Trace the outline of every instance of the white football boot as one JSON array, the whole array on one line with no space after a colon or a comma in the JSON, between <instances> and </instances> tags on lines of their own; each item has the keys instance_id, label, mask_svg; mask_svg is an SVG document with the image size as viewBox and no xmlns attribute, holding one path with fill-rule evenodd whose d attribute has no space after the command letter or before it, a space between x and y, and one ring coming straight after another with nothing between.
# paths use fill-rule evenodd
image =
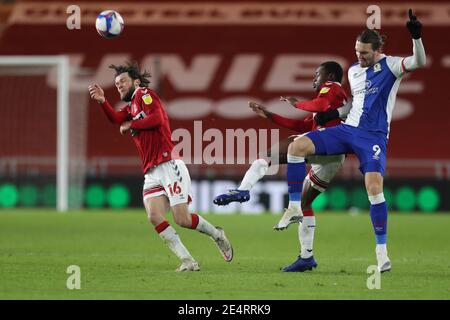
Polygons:
<instances>
[{"instance_id":1,"label":"white football boot","mask_svg":"<svg viewBox=\"0 0 450 320\"><path fill-rule=\"evenodd\" d=\"M198 264L195 260L189 259L184 259L183 258L182 263L175 271L177 272L192 271L200 271L200 268Z\"/></svg>"},{"instance_id":2,"label":"white football boot","mask_svg":"<svg viewBox=\"0 0 450 320\"><path fill-rule=\"evenodd\" d=\"M221 227L217 227L215 228L219 231L220 235L218 238L214 239L212 238L215 242L221 253L225 261L230 262L233 258L233 249L230 242L227 238L224 231Z\"/></svg>"},{"instance_id":3,"label":"white football boot","mask_svg":"<svg viewBox=\"0 0 450 320\"><path fill-rule=\"evenodd\" d=\"M391 263L389 257L388 259L387 253L386 246L381 246L377 245L376 250L377 261L378 267L378 271L381 273L386 272L391 270Z\"/></svg>"},{"instance_id":4,"label":"white football boot","mask_svg":"<svg viewBox=\"0 0 450 320\"><path fill-rule=\"evenodd\" d=\"M282 217L279 221L273 228L273 229L278 230L283 230L287 228L290 224L302 222L303 218L302 212L299 209L291 207L286 209Z\"/></svg>"}]
</instances>

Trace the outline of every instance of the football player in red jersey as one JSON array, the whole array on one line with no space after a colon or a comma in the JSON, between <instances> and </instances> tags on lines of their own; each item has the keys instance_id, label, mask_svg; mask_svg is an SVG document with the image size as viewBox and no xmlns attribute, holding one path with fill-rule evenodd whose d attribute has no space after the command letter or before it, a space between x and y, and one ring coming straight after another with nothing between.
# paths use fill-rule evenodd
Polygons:
<instances>
[{"instance_id":1,"label":"football player in red jersey","mask_svg":"<svg viewBox=\"0 0 450 320\"><path fill-rule=\"evenodd\" d=\"M170 206L175 222L182 227L196 230L210 236L216 243L224 259L229 262L233 257L233 249L222 228L213 226L201 216L189 212L188 205L191 200L191 183L188 170L182 159L172 159L173 144L171 140L171 131L167 114L159 97L154 91L148 88L150 74L146 72L141 73L138 64L134 62L130 62L122 66L110 65L115 72L115 85L122 101L128 103L118 111L114 110L106 99L102 88L96 84L89 86L89 92L92 99L98 102L110 121L116 124L120 124L120 134L125 135L130 134L140 154L145 180L143 190L143 202L150 222L167 245L181 259L181 264L175 271L199 271L199 265L183 244L175 230L164 217Z\"/></svg>"},{"instance_id":2,"label":"football player in red jersey","mask_svg":"<svg viewBox=\"0 0 450 320\"><path fill-rule=\"evenodd\" d=\"M341 122L338 109L345 115L351 105L346 103L347 96L341 85L343 73L342 67L336 62L330 61L321 64L317 69L313 83L313 87L317 94L316 98L310 101L299 101L293 97L281 97L281 101L285 101L297 108L317 113L300 120L289 119L268 111L265 107L255 102L249 102L249 107L258 115L282 126L302 134L291 136L272 147L267 156L255 160L246 173L239 187L224 194L218 196L212 201L218 205L226 205L232 202L247 202L250 198L250 189L267 173L269 166L279 164L287 164L287 150L290 143L305 133L325 127L335 126ZM282 230L287 228L291 223L300 222L299 235L302 253L305 257L311 254L314 234L315 220L312 203L316 197L326 190L330 181L335 175L345 159L345 155L336 155L321 157L311 157L306 160L311 164L311 169L304 183L301 205L304 216L298 216L298 210L287 210L278 223L274 226L274 230ZM331 121L323 123L317 123L318 118Z\"/></svg>"}]
</instances>

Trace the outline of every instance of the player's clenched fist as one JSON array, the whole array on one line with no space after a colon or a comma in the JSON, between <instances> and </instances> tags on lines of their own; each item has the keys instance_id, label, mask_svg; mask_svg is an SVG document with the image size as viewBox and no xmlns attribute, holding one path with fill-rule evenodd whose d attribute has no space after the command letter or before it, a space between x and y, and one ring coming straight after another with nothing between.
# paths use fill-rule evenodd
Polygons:
<instances>
[{"instance_id":1,"label":"player's clenched fist","mask_svg":"<svg viewBox=\"0 0 450 320\"><path fill-rule=\"evenodd\" d=\"M413 39L417 39L421 38L422 23L421 25L421 23L413 13L411 8L408 12L409 18L409 19L406 24L407 27Z\"/></svg>"},{"instance_id":2,"label":"player's clenched fist","mask_svg":"<svg viewBox=\"0 0 450 320\"><path fill-rule=\"evenodd\" d=\"M93 85L91 85L88 87L91 98L99 103L103 103L105 100L104 92L102 88L99 85L95 84Z\"/></svg>"},{"instance_id":3,"label":"player's clenched fist","mask_svg":"<svg viewBox=\"0 0 450 320\"><path fill-rule=\"evenodd\" d=\"M120 127L120 133L123 135L128 134L126 133L130 132L131 128L131 121L126 121L122 123Z\"/></svg>"}]
</instances>

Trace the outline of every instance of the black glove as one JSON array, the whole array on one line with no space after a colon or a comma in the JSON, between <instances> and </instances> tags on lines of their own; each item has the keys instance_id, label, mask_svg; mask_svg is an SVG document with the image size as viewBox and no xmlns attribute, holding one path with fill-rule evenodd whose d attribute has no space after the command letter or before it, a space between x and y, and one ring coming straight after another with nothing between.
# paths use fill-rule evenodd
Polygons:
<instances>
[{"instance_id":1,"label":"black glove","mask_svg":"<svg viewBox=\"0 0 450 320\"><path fill-rule=\"evenodd\" d=\"M315 122L319 125L321 126L325 126L326 123L332 120L339 118L339 114L338 110L328 110L330 111L320 112L316 113L316 114L314 117Z\"/></svg>"},{"instance_id":2,"label":"black glove","mask_svg":"<svg viewBox=\"0 0 450 320\"><path fill-rule=\"evenodd\" d=\"M413 9L409 9L409 13L408 11L409 16L409 20L406 24L406 26L411 34L413 39L417 39L421 38L421 33L422 25L415 15L413 15L412 10Z\"/></svg>"}]
</instances>

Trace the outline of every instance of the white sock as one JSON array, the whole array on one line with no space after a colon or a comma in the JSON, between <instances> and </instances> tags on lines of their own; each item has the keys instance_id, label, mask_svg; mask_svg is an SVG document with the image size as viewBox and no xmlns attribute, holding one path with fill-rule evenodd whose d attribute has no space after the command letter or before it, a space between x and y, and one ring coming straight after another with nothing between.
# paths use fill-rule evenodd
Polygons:
<instances>
[{"instance_id":1,"label":"white sock","mask_svg":"<svg viewBox=\"0 0 450 320\"><path fill-rule=\"evenodd\" d=\"M179 236L173 227L169 225L166 229L159 233L159 235L172 251L182 260L189 259L194 260L193 258L187 249L183 244Z\"/></svg>"},{"instance_id":2,"label":"white sock","mask_svg":"<svg viewBox=\"0 0 450 320\"><path fill-rule=\"evenodd\" d=\"M382 257L386 256L387 258L387 245L385 244L377 244L376 247L376 252L377 256L384 256Z\"/></svg>"},{"instance_id":3,"label":"white sock","mask_svg":"<svg viewBox=\"0 0 450 320\"><path fill-rule=\"evenodd\" d=\"M215 227L202 217L199 214L198 216L199 220L196 230L202 233L204 233L210 236L215 239L217 239L220 235L219 231Z\"/></svg>"},{"instance_id":4,"label":"white sock","mask_svg":"<svg viewBox=\"0 0 450 320\"><path fill-rule=\"evenodd\" d=\"M268 170L269 164L265 159L258 159L256 160L255 160L247 171L239 187L238 186L238 190L247 190L249 191L259 180L265 176Z\"/></svg>"},{"instance_id":5,"label":"white sock","mask_svg":"<svg viewBox=\"0 0 450 320\"><path fill-rule=\"evenodd\" d=\"M288 209L289 208L293 208L297 211L301 211L301 203L298 201L289 201Z\"/></svg>"},{"instance_id":6,"label":"white sock","mask_svg":"<svg viewBox=\"0 0 450 320\"><path fill-rule=\"evenodd\" d=\"M305 259L311 257L313 254L313 246L315 226L315 216L304 216L303 221L299 225L298 234L299 232L299 238L301 246L301 257Z\"/></svg>"}]
</instances>

